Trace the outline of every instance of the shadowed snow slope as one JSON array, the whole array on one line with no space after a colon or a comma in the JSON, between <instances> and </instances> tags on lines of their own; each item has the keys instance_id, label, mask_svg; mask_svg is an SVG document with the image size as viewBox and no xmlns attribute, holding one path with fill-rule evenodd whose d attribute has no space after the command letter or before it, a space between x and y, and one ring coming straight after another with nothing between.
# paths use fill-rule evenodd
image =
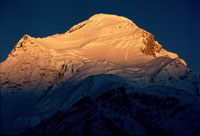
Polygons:
<instances>
[{"instance_id":1,"label":"shadowed snow slope","mask_svg":"<svg viewBox=\"0 0 200 136\"><path fill-rule=\"evenodd\" d=\"M167 134L168 129L173 129L164 126L173 122L171 116L167 123L156 122L156 118L148 119L151 123L143 121L140 112L146 119L148 112L153 116L153 109L144 114L141 104L135 107L132 104L143 101L143 95L133 95L136 93L144 93L151 92L152 94L145 101L151 100L155 97L158 99L166 99L167 90L169 90L170 96L177 100L182 102L186 109L185 114L187 119L190 112L195 111L193 120L200 118L196 115L200 111L194 108L200 106L199 99L200 78L199 74L191 71L186 65L186 63L175 54L167 51L156 41L154 41L154 36L137 26L130 20L124 17L106 14L97 14L74 26L64 34L58 34L43 38L34 38L28 35L24 35L11 52L6 60L0 64L1 92L1 129L3 134L17 134L26 131L27 135L35 134L34 128L27 132L28 129L37 125L43 120L52 117L63 113L67 118L72 116L70 112L75 110L73 105L83 98L87 98L102 108L102 103L110 102L111 100L97 99L101 96L110 91L123 86L126 90L125 94L116 93L119 95L125 95L131 99L135 99L134 101L130 100L130 106L132 110L126 115L122 116L123 113L118 111L123 107L113 104L114 108L120 108L115 111L106 107L105 110L109 110L116 113L116 117L125 118L122 126L113 121L109 114L103 112L104 111L93 114L92 118L97 118L95 125L105 124L103 128L98 127L89 133L97 132L104 134L114 134L114 129L118 127L121 134L154 134L157 130L161 134ZM186 132L191 132L198 133L195 129L199 126L198 121L190 125L194 127ZM77 133L82 134L82 126L75 123L72 130L79 128ZM131 132L131 122L125 122L130 119L138 129L138 131ZM185 134L179 132L180 124L170 132L173 134ZM198 104L188 110L186 105L193 104L192 99L195 99ZM160 112L165 112L165 108L158 112L164 122L164 115ZM46 135L46 133L41 131L37 135ZM162 129L155 126L163 124ZM93 113L94 106L89 108ZM75 122L80 118L76 117L73 120ZM77 134L69 131L67 134ZM51 134L56 135L56 130ZM85 114L82 110L79 114ZM62 124L59 120L54 121ZM84 118L88 118L88 116L83 115ZM185 102L185 98L190 100ZM175 117L177 122L179 117ZM182 127L187 129L187 125ZM63 111L58 114L57 111ZM149 131L152 126L152 132ZM172 109L177 113L176 109ZM130 118L129 114L133 114ZM186 123L190 121L186 119ZM43 124L47 123L43 121Z\"/></svg>"}]
</instances>

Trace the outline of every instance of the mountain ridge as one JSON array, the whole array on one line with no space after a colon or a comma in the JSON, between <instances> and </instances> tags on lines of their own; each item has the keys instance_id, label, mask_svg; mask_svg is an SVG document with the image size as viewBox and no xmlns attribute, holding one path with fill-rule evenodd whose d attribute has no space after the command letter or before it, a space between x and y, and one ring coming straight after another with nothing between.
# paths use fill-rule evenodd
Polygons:
<instances>
[{"instance_id":1,"label":"mountain ridge","mask_svg":"<svg viewBox=\"0 0 200 136\"><path fill-rule=\"evenodd\" d=\"M150 98L155 108L160 105L156 102L154 103L153 98L159 97L158 101L164 99L163 103L176 100L182 103L179 107L175 107L174 111L179 113L176 109L188 105L194 105L192 108L186 108L182 110L187 114L185 129L189 121L188 111L197 119L199 111L197 107L200 105L199 95L200 83L200 74L191 71L187 66L184 60L180 59L177 54L166 51L159 43L155 41L153 35L140 28L127 18L114 15L104 14L97 14L69 29L66 33L53 35L43 38L35 38L25 34L19 41L11 52L6 60L0 64L1 69L0 73L1 79L1 100L2 108L1 121L3 134L19 134L23 132L29 133L29 128L33 128L40 124L44 119L50 119L58 112L67 112L72 109L74 104L84 97L94 100L97 106L99 101L95 99L110 91L114 94L111 90L117 90L121 87L125 88L126 92L116 93L116 96L126 95L132 99L136 99L132 104L132 109L130 113L140 118L134 119L127 114L125 121L129 119L136 123L141 130L139 134L144 134L146 130L150 131L148 127L153 129L159 131L154 124L146 122L137 114L133 106L133 103L141 103L147 106L147 109L143 109L142 104L138 104L139 112L143 114L147 117L143 110L148 110L148 101ZM116 121L112 122L112 118L106 113L101 116L98 115L99 121L105 125L110 122L114 128L117 126L121 131L131 126L120 127ZM184 134L179 132L180 126L177 128L173 128L172 134ZM198 121L190 125L198 128ZM115 114L120 118L124 114L116 112ZM112 99L105 100L101 103L110 103ZM131 97L136 93L144 93L139 96ZM118 107L117 111L123 107L114 104L114 108ZM125 133L132 134L131 129L124 131ZM162 114L161 120L165 122L164 114ZM147 112L153 116L154 110ZM163 133L168 130L162 126ZM113 112L109 107L104 109ZM196 106L192 100L196 99ZM170 121L162 125L169 125ZM159 125L159 121L157 122L149 119ZM173 120L170 115L168 120ZM165 112L165 108L163 108L161 112ZM77 118L73 114L69 116ZM106 126L105 129L113 129ZM76 130L81 134L82 130ZM187 131L193 132L192 128ZM195 134L199 132L195 129ZM189 101L185 102L186 97ZM83 127L75 125L74 127ZM77 133L68 133L72 135ZM117 99L113 96L113 100ZM58 133L56 129L54 133ZM196 111L193 114L192 110ZM179 121L177 116L176 121ZM170 94L168 99L168 93Z\"/></svg>"}]
</instances>

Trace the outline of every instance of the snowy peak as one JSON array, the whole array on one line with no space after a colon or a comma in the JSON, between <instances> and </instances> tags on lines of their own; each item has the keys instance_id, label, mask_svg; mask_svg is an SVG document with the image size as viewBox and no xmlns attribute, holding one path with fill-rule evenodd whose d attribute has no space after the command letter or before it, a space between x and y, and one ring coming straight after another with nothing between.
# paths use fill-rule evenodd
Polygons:
<instances>
[{"instance_id":1,"label":"snowy peak","mask_svg":"<svg viewBox=\"0 0 200 136\"><path fill-rule=\"evenodd\" d=\"M125 24L129 23L131 27L132 26L136 26L135 27L137 26L130 20L124 17L114 15L106 14L98 14L94 15L87 20L80 23L76 25L69 29L71 30L67 31L69 33L74 32L74 31L79 29L86 25L93 24L91 25L96 25L96 29L98 30L100 28L104 27L108 27L112 25L118 24L118 25L123 23ZM119 27L121 28L120 25Z\"/></svg>"},{"instance_id":2,"label":"snowy peak","mask_svg":"<svg viewBox=\"0 0 200 136\"><path fill-rule=\"evenodd\" d=\"M1 112L2 134L9 135L19 134L40 123L39 127L36 126L36 130L41 133L34 135L47 135L43 132L54 132L56 136L63 124L68 128L64 128L64 133L67 130L76 132L71 134L77 134L77 130L92 128L94 126L93 132L97 131L101 134L106 131L102 130L102 126L109 131L112 129L111 133L105 133L106 135L111 134L117 135L116 130L125 130L121 135L138 135L138 128L142 128L141 132L144 130L151 131L153 127L155 134L149 133L148 134L156 135L162 129L167 131L172 130L172 135L182 135L188 126L184 119L188 122L191 128L199 128L197 121L199 118L200 75L191 71L186 65L184 61L179 58L178 55L167 51L155 40L153 35L140 28L127 18L114 15L102 14L97 14L82 22L74 26L63 34L58 34L43 38L34 38L28 35L24 35L11 52L6 60L0 64ZM62 118L53 115L61 110L67 111ZM93 104L89 105L89 109L82 108L86 103L89 98ZM179 127L171 125L178 120ZM146 133L139 133L139 135L147 135ZM188 134L194 133L189 129ZM114 116L117 118L110 118L110 115ZM178 116L180 112L184 116ZM80 125L85 124L86 128ZM171 128L164 128L169 125ZM43 120L48 118L44 123ZM192 121L190 117L194 117ZM56 127L52 126L56 123ZM164 132L159 135L164 135ZM176 118L173 117L177 114Z\"/></svg>"},{"instance_id":3,"label":"snowy peak","mask_svg":"<svg viewBox=\"0 0 200 136\"><path fill-rule=\"evenodd\" d=\"M30 36L28 35L24 35L15 46L13 50L11 51L10 55L16 56L12 53L14 52L20 48L24 48L24 45L29 42L30 42Z\"/></svg>"},{"instance_id":4,"label":"snowy peak","mask_svg":"<svg viewBox=\"0 0 200 136\"><path fill-rule=\"evenodd\" d=\"M172 58L178 58L178 55L173 53L168 52L162 48L162 47L158 42L154 40L154 36L146 31L141 29L137 26L130 20L124 17L114 15L104 14L96 14L87 20L76 25L71 28L65 35L61 35L60 38L62 41L67 38L68 42L72 40L77 41L76 48L83 51L84 56L95 59L106 60L116 63L120 63L125 62L126 64L135 62L136 64L135 56L139 57L141 62L143 62L145 57L144 55L148 55L145 60L149 60L151 56L156 57L164 56ZM56 38L59 39L59 36Z\"/></svg>"},{"instance_id":5,"label":"snowy peak","mask_svg":"<svg viewBox=\"0 0 200 136\"><path fill-rule=\"evenodd\" d=\"M133 23L132 21L122 16L119 16L110 14L106 14L100 13L101 14L96 14L90 17L89 19L90 21L105 22L111 22L109 23L118 22L123 22L121 21Z\"/></svg>"},{"instance_id":6,"label":"snowy peak","mask_svg":"<svg viewBox=\"0 0 200 136\"><path fill-rule=\"evenodd\" d=\"M85 77L96 74L112 73L116 74L118 70L118 75L122 75L126 77L126 75L122 74L120 66L121 67L145 65L160 57L165 57L171 59L177 59L186 66L185 62L183 60L179 59L177 54L171 53L163 49L161 45L155 40L153 35L140 28L127 18L115 15L103 14L97 14L82 22L74 26L65 33L63 34L58 34L43 38L34 38L28 35L24 35L19 41L9 55L6 61L0 64L1 66L1 70L0 74L2 80L3 88L10 88L11 83L20 88L23 89L26 84L28 89L31 83L32 88L36 85L46 89L59 82L64 82L70 78L78 71L81 69L89 67L99 67L96 71L93 68L90 72L86 71L79 75L77 79L82 79ZM161 65L155 62L156 68L153 70L158 71ZM146 75L142 71L147 71L143 68L137 72ZM143 78L143 76L135 75L138 76ZM127 76L132 79L133 77ZM50 77L52 78L50 82Z\"/></svg>"},{"instance_id":7,"label":"snowy peak","mask_svg":"<svg viewBox=\"0 0 200 136\"><path fill-rule=\"evenodd\" d=\"M63 34L58 34L44 38L33 38L27 35L26 35L19 41L10 55L15 56L20 53L23 54L23 52L16 52L16 50L22 51L26 51L28 46L35 49L39 47L41 51L47 52L51 50L54 55L66 57L74 56L75 57L86 58L94 60L106 60L114 63L118 63L122 65L129 65L141 63L151 60L155 57L159 57L163 56L173 58L178 58L178 54L171 53L163 49L161 45L155 40L153 35L149 33L135 25L132 21L124 17L119 16L115 15L103 14L96 14L87 20L80 23L74 26L65 33Z\"/></svg>"},{"instance_id":8,"label":"snowy peak","mask_svg":"<svg viewBox=\"0 0 200 136\"><path fill-rule=\"evenodd\" d=\"M27 53L25 52L30 52L30 50L35 50L39 45L35 39L35 38L32 37L26 34L18 41L18 42L15 46L14 48L11 52L8 57L16 57L17 55L21 56L25 54Z\"/></svg>"},{"instance_id":9,"label":"snowy peak","mask_svg":"<svg viewBox=\"0 0 200 136\"><path fill-rule=\"evenodd\" d=\"M43 38L34 38L28 35L24 35L19 41L9 55L9 56L5 62L1 63L1 73L0 73L3 85L5 89L10 87L11 83L23 90L25 84L29 88L31 81L31 86L37 85L37 88L42 88L46 89L59 82L64 82L73 76L76 72L89 67L99 67L95 70L85 71L80 74L77 79L83 79L88 76L97 74L112 73L129 78L130 79L137 80L134 78L122 73L121 67L133 66L137 67L144 66L137 71L136 77L143 77L139 80L143 80L146 70L146 64L156 61L155 72L160 70L162 65L157 62L159 57L165 57L172 60L177 59L185 65L184 61L178 58L178 55L169 52L163 49L161 45L155 40L153 35L140 28L127 18L115 15L103 14L97 14L82 22L74 26L65 33L63 34L58 34ZM135 67L132 72L135 73ZM16 80L19 78L20 76L20 80Z\"/></svg>"}]
</instances>

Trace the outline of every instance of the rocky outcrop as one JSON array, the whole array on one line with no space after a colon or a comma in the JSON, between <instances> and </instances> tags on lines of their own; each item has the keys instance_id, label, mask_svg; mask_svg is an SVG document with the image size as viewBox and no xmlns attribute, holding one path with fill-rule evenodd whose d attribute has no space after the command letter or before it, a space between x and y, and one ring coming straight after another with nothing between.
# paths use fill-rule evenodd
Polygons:
<instances>
[{"instance_id":1,"label":"rocky outcrop","mask_svg":"<svg viewBox=\"0 0 200 136\"><path fill-rule=\"evenodd\" d=\"M156 57L156 53L160 53L161 49L162 51L162 46L157 42L154 40L154 35L151 34L145 31L142 32L142 37L144 38L143 41L144 44L146 45L144 49L142 49L142 52L146 54L147 55L154 55L152 56Z\"/></svg>"}]
</instances>

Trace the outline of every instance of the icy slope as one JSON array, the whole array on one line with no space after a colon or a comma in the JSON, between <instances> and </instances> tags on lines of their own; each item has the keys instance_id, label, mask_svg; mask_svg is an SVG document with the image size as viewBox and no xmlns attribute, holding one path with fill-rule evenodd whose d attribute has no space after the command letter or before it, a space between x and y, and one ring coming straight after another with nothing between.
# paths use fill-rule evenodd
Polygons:
<instances>
[{"instance_id":1,"label":"icy slope","mask_svg":"<svg viewBox=\"0 0 200 136\"><path fill-rule=\"evenodd\" d=\"M155 41L153 35L139 28L131 21L126 18L113 15L98 14L93 16L89 19L73 27L64 34L59 34L47 37L48 38L35 38L25 35L16 45L5 62L1 63L2 88L9 88L19 89L23 88L30 89L27 85L35 86L46 89L58 81L57 76L64 66L68 65L69 70L69 64L74 65L81 65L90 61L102 60L122 66L131 66L153 60L157 57L166 56L174 59L178 58L181 62L185 64L177 55L166 51ZM65 74L65 82L71 75L71 73ZM65 68L66 72L70 71Z\"/></svg>"},{"instance_id":2,"label":"icy slope","mask_svg":"<svg viewBox=\"0 0 200 136\"><path fill-rule=\"evenodd\" d=\"M26 35L19 41L6 60L0 64L1 88L1 123L2 132L11 134L23 132L25 130L38 124L40 121L53 115L60 110L67 110L84 95L92 97L97 97L106 91L113 89L122 85L140 90L152 85L157 86L162 86L162 88L170 88L185 92L192 98L199 95L200 81L200 75L187 68L186 63L175 54L164 50L160 44L154 40L154 36L138 27L133 22L126 18L114 15L102 14L98 14L77 25L73 26L70 30L63 34L58 34L44 38L36 38ZM107 76L97 76L105 73ZM129 88L128 92L134 91ZM94 78L86 78L91 76Z\"/></svg>"}]
</instances>

